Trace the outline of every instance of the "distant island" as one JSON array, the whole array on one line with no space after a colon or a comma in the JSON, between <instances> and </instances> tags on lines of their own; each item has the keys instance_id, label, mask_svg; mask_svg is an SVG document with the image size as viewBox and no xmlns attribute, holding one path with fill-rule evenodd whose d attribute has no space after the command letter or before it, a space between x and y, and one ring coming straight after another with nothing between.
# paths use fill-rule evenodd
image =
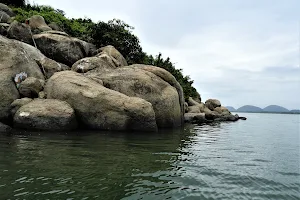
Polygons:
<instances>
[{"instance_id":1,"label":"distant island","mask_svg":"<svg viewBox=\"0 0 300 200\"><path fill-rule=\"evenodd\" d=\"M229 111L232 112L240 112L257 113L285 113L296 114L300 114L300 110L295 109L293 110L289 110L281 106L275 105L270 105L262 109L262 108L256 106L250 105L246 105L236 109L231 106L226 106Z\"/></svg>"}]
</instances>

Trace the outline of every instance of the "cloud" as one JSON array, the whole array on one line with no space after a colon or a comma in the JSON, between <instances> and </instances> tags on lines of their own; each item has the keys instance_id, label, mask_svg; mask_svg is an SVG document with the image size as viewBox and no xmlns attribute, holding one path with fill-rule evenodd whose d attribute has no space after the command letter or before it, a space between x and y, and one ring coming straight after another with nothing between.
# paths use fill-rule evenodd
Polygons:
<instances>
[{"instance_id":1,"label":"cloud","mask_svg":"<svg viewBox=\"0 0 300 200\"><path fill-rule=\"evenodd\" d=\"M299 10L300 4L299 0L242 0L230 0L226 1L220 0L209 1L205 0L175 1L167 0L130 0L126 1L116 0L112 3L108 1L87 0L83 2L78 0L35 0L36 3L47 4L66 11L68 17L89 17L96 21L101 20L105 21L115 18L120 18L136 28L134 32L140 39L143 49L147 52L153 54L161 53L166 57L170 57L173 62L195 81L195 86L202 95L203 99L212 98L219 98L223 104L237 107L246 104L254 104L260 106L266 106L270 104L278 104L290 108L300 108L299 97L299 67L299 23L300 15Z\"/></svg>"}]
</instances>

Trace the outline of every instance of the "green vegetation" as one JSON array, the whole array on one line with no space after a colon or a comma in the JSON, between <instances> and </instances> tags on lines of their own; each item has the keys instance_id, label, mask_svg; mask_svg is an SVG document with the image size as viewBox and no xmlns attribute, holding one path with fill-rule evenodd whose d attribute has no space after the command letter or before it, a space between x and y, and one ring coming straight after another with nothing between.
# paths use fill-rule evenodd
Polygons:
<instances>
[{"instance_id":1,"label":"green vegetation","mask_svg":"<svg viewBox=\"0 0 300 200\"><path fill-rule=\"evenodd\" d=\"M176 78L183 88L185 98L198 96L196 89L192 86L193 82L189 76L184 76L181 69L176 69L174 64L171 62L170 58L163 59L161 52L156 56L148 55L143 51L137 36L133 34L133 27L118 19L114 19L107 22L99 21L98 23L94 23L91 19L69 19L65 17L65 13L61 10L46 6L30 5L28 4L21 7L16 6L13 10L16 14L16 20L23 22L28 18L29 18L33 15L39 15L43 16L47 24L54 22L64 31L70 35L94 44L99 48L108 45L112 45L116 47L125 58L129 64L135 64L133 63L154 65L163 68L171 73Z\"/></svg>"}]
</instances>

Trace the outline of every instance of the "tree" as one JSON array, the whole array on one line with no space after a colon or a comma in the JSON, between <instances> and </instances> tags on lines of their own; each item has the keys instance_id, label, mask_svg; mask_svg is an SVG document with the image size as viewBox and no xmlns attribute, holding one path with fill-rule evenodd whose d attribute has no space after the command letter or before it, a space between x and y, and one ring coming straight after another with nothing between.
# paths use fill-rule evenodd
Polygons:
<instances>
[{"instance_id":1,"label":"tree","mask_svg":"<svg viewBox=\"0 0 300 200\"><path fill-rule=\"evenodd\" d=\"M92 32L92 36L94 43L97 47L102 47L108 45L112 45L120 51L120 52L125 58L129 64L140 63L144 61L146 54L142 50L138 37L132 34L133 27L118 19L108 21L107 23L101 21L94 26Z\"/></svg>"}]
</instances>

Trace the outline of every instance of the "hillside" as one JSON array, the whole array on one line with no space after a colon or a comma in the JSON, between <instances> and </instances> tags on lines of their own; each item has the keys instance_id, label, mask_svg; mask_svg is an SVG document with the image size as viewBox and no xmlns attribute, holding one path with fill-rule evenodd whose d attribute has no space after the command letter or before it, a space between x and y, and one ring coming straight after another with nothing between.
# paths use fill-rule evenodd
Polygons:
<instances>
[{"instance_id":1,"label":"hillside","mask_svg":"<svg viewBox=\"0 0 300 200\"><path fill-rule=\"evenodd\" d=\"M244 106L243 106L238 109L237 108L237 112L263 112L263 109L260 108L252 105L246 105Z\"/></svg>"},{"instance_id":2,"label":"hillside","mask_svg":"<svg viewBox=\"0 0 300 200\"><path fill-rule=\"evenodd\" d=\"M236 110L234 107L230 106L226 106L227 109L231 112L235 112Z\"/></svg>"},{"instance_id":3,"label":"hillside","mask_svg":"<svg viewBox=\"0 0 300 200\"><path fill-rule=\"evenodd\" d=\"M268 106L262 110L265 112L274 112L278 113L280 112L284 113L285 112L290 112L289 110L283 107L276 105L272 105Z\"/></svg>"}]
</instances>

